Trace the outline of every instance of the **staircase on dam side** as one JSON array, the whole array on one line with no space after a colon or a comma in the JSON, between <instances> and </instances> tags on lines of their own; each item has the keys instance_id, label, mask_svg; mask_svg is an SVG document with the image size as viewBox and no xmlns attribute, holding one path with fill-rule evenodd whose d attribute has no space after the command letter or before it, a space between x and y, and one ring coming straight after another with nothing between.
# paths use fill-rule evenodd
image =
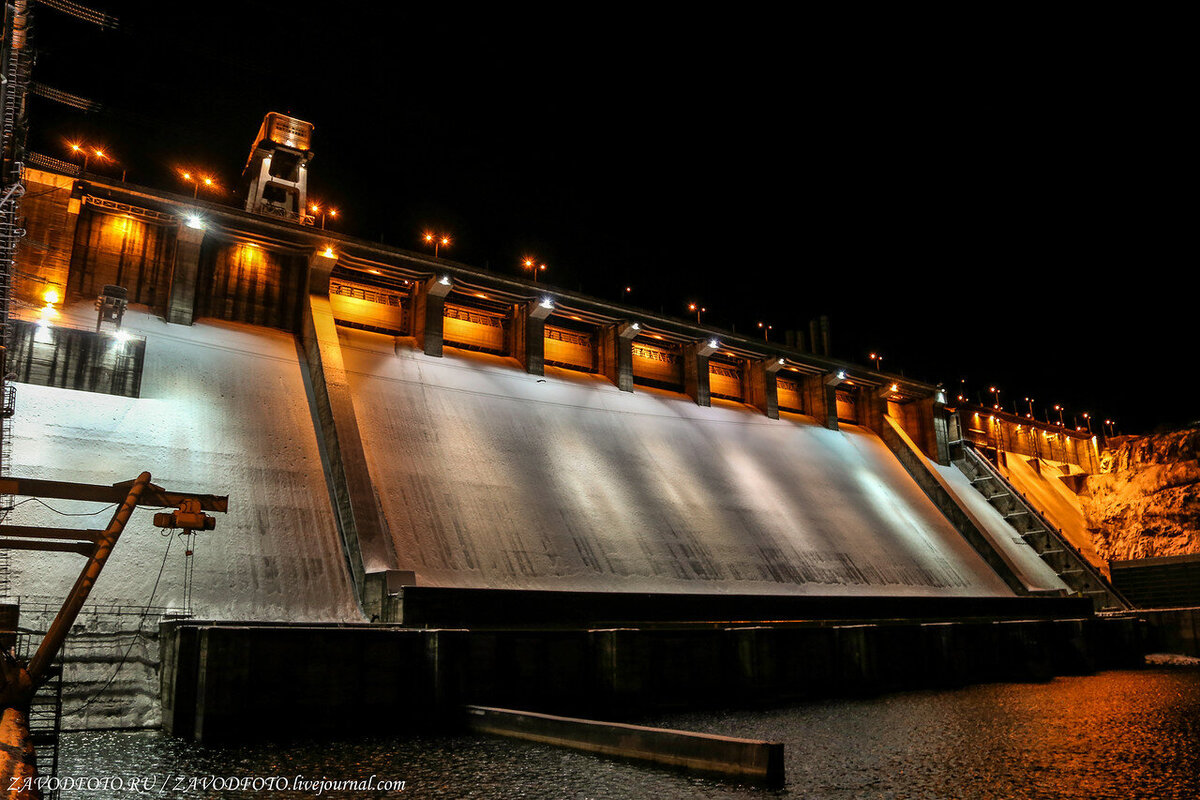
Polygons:
<instances>
[{"instance_id":1,"label":"staircase on dam side","mask_svg":"<svg viewBox=\"0 0 1200 800\"><path fill-rule=\"evenodd\" d=\"M970 479L971 483L1004 518L1007 523L1029 544L1071 590L1092 600L1097 611L1117 611L1129 609L1130 605L1099 571L1012 486L985 457L981 455L967 442L951 443L952 463Z\"/></svg>"}]
</instances>

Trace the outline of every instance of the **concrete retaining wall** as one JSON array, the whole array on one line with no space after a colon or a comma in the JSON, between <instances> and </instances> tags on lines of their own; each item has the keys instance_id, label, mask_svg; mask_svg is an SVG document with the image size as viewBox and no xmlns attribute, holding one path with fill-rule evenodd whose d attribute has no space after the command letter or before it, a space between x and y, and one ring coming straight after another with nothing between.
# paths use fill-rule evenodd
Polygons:
<instances>
[{"instance_id":1,"label":"concrete retaining wall","mask_svg":"<svg viewBox=\"0 0 1200 800\"><path fill-rule=\"evenodd\" d=\"M998 680L1025 680L1140 663L1143 652L1136 618L1031 620L674 627L555 630L419 630L367 625L277 625L175 621L162 624L162 700L164 729L175 735L203 742L393 731L460 724L460 706L470 704L608 719L628 719L656 709L749 706L807 698Z\"/></svg>"}]
</instances>

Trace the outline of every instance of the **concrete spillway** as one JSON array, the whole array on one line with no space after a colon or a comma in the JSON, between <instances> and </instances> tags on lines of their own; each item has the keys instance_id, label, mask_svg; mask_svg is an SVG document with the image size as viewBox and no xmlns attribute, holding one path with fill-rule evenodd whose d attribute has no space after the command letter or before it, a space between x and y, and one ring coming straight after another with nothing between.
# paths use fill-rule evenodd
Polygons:
<instances>
[{"instance_id":1,"label":"concrete spillway","mask_svg":"<svg viewBox=\"0 0 1200 800\"><path fill-rule=\"evenodd\" d=\"M545 379L524 373L509 359L447 348L445 358L428 358L403 339L342 328L339 335L369 467L395 546L399 568L415 570L419 585L572 590L976 596L1010 595L1010 591L951 526L874 434L851 425L832 432L796 414L773 421L739 404L719 402L706 409L677 394L638 387L635 393L621 392L602 378L547 367Z\"/></svg>"},{"instance_id":2,"label":"concrete spillway","mask_svg":"<svg viewBox=\"0 0 1200 800\"><path fill-rule=\"evenodd\" d=\"M21 384L13 430L13 475L102 484L133 479L141 470L151 471L155 483L168 488L231 495L230 514L219 516L217 531L197 536L192 603L197 613L218 618L337 621L360 618L335 525L294 337L275 330L207 320L188 328L170 326L155 316L129 311L123 329L148 339L140 399ZM88 603L94 606L118 603L144 607L162 570L153 605L182 608L184 547L176 542L164 568L166 541L159 530L150 526L149 511L140 511L124 534ZM60 603L83 565L79 555L12 552L11 594L53 598ZM11 522L30 525L103 528L112 510L90 517L63 518L36 502L25 502L14 511ZM96 504L49 501L59 511L78 513L96 510ZM82 324L95 315L86 306L76 310Z\"/></svg>"}]
</instances>

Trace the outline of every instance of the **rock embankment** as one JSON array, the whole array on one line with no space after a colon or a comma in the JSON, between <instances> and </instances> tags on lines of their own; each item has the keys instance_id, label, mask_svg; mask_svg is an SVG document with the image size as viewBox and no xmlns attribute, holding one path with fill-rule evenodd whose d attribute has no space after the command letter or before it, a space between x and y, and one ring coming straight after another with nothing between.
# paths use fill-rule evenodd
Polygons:
<instances>
[{"instance_id":1,"label":"rock embankment","mask_svg":"<svg viewBox=\"0 0 1200 800\"><path fill-rule=\"evenodd\" d=\"M1130 439L1104 455L1101 474L1089 476L1085 494L1080 498L1087 527L1101 556L1113 560L1200 553L1200 427Z\"/></svg>"}]
</instances>

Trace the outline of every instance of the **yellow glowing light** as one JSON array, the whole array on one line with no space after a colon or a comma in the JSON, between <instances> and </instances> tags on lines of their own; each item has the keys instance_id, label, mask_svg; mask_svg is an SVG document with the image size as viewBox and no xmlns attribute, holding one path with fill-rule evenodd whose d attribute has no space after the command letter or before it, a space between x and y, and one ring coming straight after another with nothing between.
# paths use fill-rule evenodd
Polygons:
<instances>
[{"instance_id":1,"label":"yellow glowing light","mask_svg":"<svg viewBox=\"0 0 1200 800\"><path fill-rule=\"evenodd\" d=\"M192 175L188 172L183 172L182 175L183 179L188 180L192 180Z\"/></svg>"},{"instance_id":2,"label":"yellow glowing light","mask_svg":"<svg viewBox=\"0 0 1200 800\"><path fill-rule=\"evenodd\" d=\"M74 152L79 152L83 150L83 149L79 144L73 143L72 142L71 147Z\"/></svg>"},{"instance_id":3,"label":"yellow glowing light","mask_svg":"<svg viewBox=\"0 0 1200 800\"><path fill-rule=\"evenodd\" d=\"M50 305L46 305L41 310L39 316L43 323L48 323L53 320L58 319L60 315L57 309Z\"/></svg>"},{"instance_id":4,"label":"yellow glowing light","mask_svg":"<svg viewBox=\"0 0 1200 800\"><path fill-rule=\"evenodd\" d=\"M480 293L475 293L475 296L482 299L488 299L486 294Z\"/></svg>"},{"instance_id":5,"label":"yellow glowing light","mask_svg":"<svg viewBox=\"0 0 1200 800\"><path fill-rule=\"evenodd\" d=\"M327 246L322 254L325 257L330 258L334 258L335 254L331 246Z\"/></svg>"},{"instance_id":6,"label":"yellow glowing light","mask_svg":"<svg viewBox=\"0 0 1200 800\"><path fill-rule=\"evenodd\" d=\"M313 205L310 205L310 210L314 213L316 213L320 211L319 205L315 204L311 204Z\"/></svg>"},{"instance_id":7,"label":"yellow glowing light","mask_svg":"<svg viewBox=\"0 0 1200 800\"><path fill-rule=\"evenodd\" d=\"M206 185L211 186L213 183L212 179L206 176L203 180L205 184Z\"/></svg>"},{"instance_id":8,"label":"yellow glowing light","mask_svg":"<svg viewBox=\"0 0 1200 800\"><path fill-rule=\"evenodd\" d=\"M335 209L330 209L328 213L332 217L336 217L338 213L339 212Z\"/></svg>"},{"instance_id":9,"label":"yellow glowing light","mask_svg":"<svg viewBox=\"0 0 1200 800\"><path fill-rule=\"evenodd\" d=\"M50 288L43 293L43 298L46 303L50 305L58 303L61 298L57 290Z\"/></svg>"}]
</instances>

